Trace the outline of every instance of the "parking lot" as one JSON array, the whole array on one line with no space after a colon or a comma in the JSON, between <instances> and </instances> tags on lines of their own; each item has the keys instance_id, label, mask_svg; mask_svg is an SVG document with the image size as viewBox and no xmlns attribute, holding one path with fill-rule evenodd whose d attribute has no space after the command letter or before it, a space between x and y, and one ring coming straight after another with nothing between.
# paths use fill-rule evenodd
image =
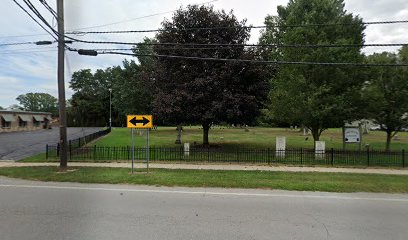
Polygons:
<instances>
[{"instance_id":1,"label":"parking lot","mask_svg":"<svg viewBox=\"0 0 408 240\"><path fill-rule=\"evenodd\" d=\"M41 153L45 151L46 144L56 144L59 140L59 128L55 127L52 129L47 129L29 132L20 132L0 133L0 160L20 160L26 157ZM75 139L98 131L102 128L68 128L67 132L68 134L68 139Z\"/></svg>"}]
</instances>

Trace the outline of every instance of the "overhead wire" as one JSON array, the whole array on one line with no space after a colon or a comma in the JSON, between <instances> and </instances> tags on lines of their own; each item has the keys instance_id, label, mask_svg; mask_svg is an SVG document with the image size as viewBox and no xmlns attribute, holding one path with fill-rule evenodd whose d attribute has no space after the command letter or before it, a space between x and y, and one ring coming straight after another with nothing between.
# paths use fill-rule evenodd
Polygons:
<instances>
[{"instance_id":1,"label":"overhead wire","mask_svg":"<svg viewBox=\"0 0 408 240\"><path fill-rule=\"evenodd\" d=\"M41 24L40 23L40 22L31 15L22 5L15 0L12 1L21 8L29 17L33 20L44 30L56 40L58 40L54 35ZM24 2L26 2L25 0Z\"/></svg>"},{"instance_id":2,"label":"overhead wire","mask_svg":"<svg viewBox=\"0 0 408 240\"><path fill-rule=\"evenodd\" d=\"M284 28L288 28L311 27L336 26L344 26L357 25L360 23L318 23L316 24L304 24L282 25L274 25L270 26L266 25L260 26L238 26L230 27L232 26L224 27L206 27L184 28L175 28L159 29L137 30L124 30L102 31L68 31L67 34L74 35L97 34L117 34L140 33L145 33L162 32L175 31L173 30L180 31L201 31L215 30L238 29L254 29L277 28L279 27ZM393 21L386 21L364 22L360 24L364 25L368 25L391 24L395 24L408 23L408 20L397 20Z\"/></svg>"},{"instance_id":3,"label":"overhead wire","mask_svg":"<svg viewBox=\"0 0 408 240\"><path fill-rule=\"evenodd\" d=\"M403 63L401 64L379 64L357 63L351 63L341 62L337 63L323 62L310 62L288 61L278 61L260 60L238 59L219 58L203 57L182 56L172 55L146 54L134 54L118 52L112 52L106 51L108 52L101 52L98 54L111 54L131 56L142 57L148 57L165 58L174 59L197 60L227 62L233 62L252 63L265 64L288 65L310 65L333 66L348 66L371 67L404 67L408 66L408 64Z\"/></svg>"},{"instance_id":4,"label":"overhead wire","mask_svg":"<svg viewBox=\"0 0 408 240\"><path fill-rule=\"evenodd\" d=\"M99 28L116 25L123 23L129 22L137 20L151 17L175 12L178 10L173 10L169 11L163 12L151 14L143 16L125 20L112 23L105 24L93 26L87 27L78 28L74 30L81 30L95 28ZM211 1L210 1L202 3L192 4L193 5L203 5L208 4L219 1L220 0L213 0Z\"/></svg>"}]
</instances>

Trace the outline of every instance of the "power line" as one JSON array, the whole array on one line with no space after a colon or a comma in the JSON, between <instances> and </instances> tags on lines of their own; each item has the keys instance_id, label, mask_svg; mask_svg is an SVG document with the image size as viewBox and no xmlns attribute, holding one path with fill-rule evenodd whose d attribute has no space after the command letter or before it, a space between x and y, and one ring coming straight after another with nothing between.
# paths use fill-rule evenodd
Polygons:
<instances>
[{"instance_id":1,"label":"power line","mask_svg":"<svg viewBox=\"0 0 408 240\"><path fill-rule=\"evenodd\" d=\"M121 21L107 24L94 26L79 28L73 29L69 31L74 32L81 30L96 28L99 28L107 26L116 25L121 23L133 21L150 17L155 16L171 13L172 13L178 10L173 10L171 11L156 13L151 14L135 18ZM4 36L0 36L0 38L16 38L23 37L42 36L47 34L27 34L25 35L18 35ZM214 0L208 2L193 4L194 5L203 5L208 4L219 1L220 0Z\"/></svg>"},{"instance_id":2,"label":"power line","mask_svg":"<svg viewBox=\"0 0 408 240\"><path fill-rule=\"evenodd\" d=\"M286 25L274 25L270 26L266 25L260 26L245 26L223 27L207 27L185 28L182 29L178 28L159 29L139 30L126 30L104 31L75 31L67 32L67 34L75 35L94 34L118 34L141 33L165 32L172 31L201 31L216 30L239 29L254 29L277 28L288 28L311 27L336 26L341 26L360 25L357 23L319 23L317 24L308 24ZM364 25L368 25L391 24L395 24L408 23L408 20L398 20L394 21L385 21L365 22L361 23Z\"/></svg>"},{"instance_id":3,"label":"power line","mask_svg":"<svg viewBox=\"0 0 408 240\"><path fill-rule=\"evenodd\" d=\"M119 24L133 21L137 20L151 17L161 15L172 13L178 11L176 10L171 10L173 11L168 11L164 12L156 13L143 16L125 20L111 23L99 25L87 27L80 28L74 29L77 30L83 30L85 29L100 28L115 25ZM211 0L213 1L203 2L205 3L192 4L195 5L203 5L208 4L219 1L220 0Z\"/></svg>"},{"instance_id":4,"label":"power line","mask_svg":"<svg viewBox=\"0 0 408 240\"><path fill-rule=\"evenodd\" d=\"M56 11L45 1L47 0L39 0L40 4L41 2L43 6L53 15L56 20L57 18L58 17Z\"/></svg>"},{"instance_id":5,"label":"power line","mask_svg":"<svg viewBox=\"0 0 408 240\"><path fill-rule=\"evenodd\" d=\"M35 42L19 42L17 43L6 43L0 44L0 47L5 46L9 46L24 45L35 44Z\"/></svg>"},{"instance_id":6,"label":"power line","mask_svg":"<svg viewBox=\"0 0 408 240\"><path fill-rule=\"evenodd\" d=\"M50 44L57 42L55 41L37 41L35 42L24 42L10 43L6 43L0 44L0 47L5 46L9 46L26 45L52 45Z\"/></svg>"},{"instance_id":7,"label":"power line","mask_svg":"<svg viewBox=\"0 0 408 240\"><path fill-rule=\"evenodd\" d=\"M68 37L66 38L71 39L75 39L71 41L64 41L67 43L71 43L75 42L91 44L110 44L125 45L148 46L156 46L162 48L157 48L157 50L227 50L233 47L248 47L277 48L349 48L372 47L389 47L408 46L408 43L383 43L361 44L311 44L307 45L301 44L245 44L201 43L148 43L126 42L93 41L82 40L74 38ZM47 45L57 41L39 41L37 42L28 42L6 43L0 44L0 46L27 45L31 44L42 45L38 43L47 42ZM138 48L102 48L93 50L105 51L103 50L119 50L129 51Z\"/></svg>"},{"instance_id":8,"label":"power line","mask_svg":"<svg viewBox=\"0 0 408 240\"><path fill-rule=\"evenodd\" d=\"M348 66L371 67L404 67L408 66L408 64L402 63L404 64L377 64L355 63L340 63L318 62L305 62L283 61L277 61L259 60L237 59L218 58L200 57L183 56L171 55L146 54L134 54L118 52L102 52L98 54L111 54L131 56L142 57L152 57L161 58L180 59L193 60L208 61L231 62L253 63L264 64L289 65L309 65L332 66Z\"/></svg>"},{"instance_id":9,"label":"power line","mask_svg":"<svg viewBox=\"0 0 408 240\"><path fill-rule=\"evenodd\" d=\"M15 0L12 1L17 4L29 17L33 20L44 30L49 34L56 40L58 39L49 31L38 21L21 5ZM28 3L25 1L24 1L24 2Z\"/></svg>"},{"instance_id":10,"label":"power line","mask_svg":"<svg viewBox=\"0 0 408 240\"><path fill-rule=\"evenodd\" d=\"M31 2L30 0L23 0L30 9L45 25L57 36L59 36L58 30L57 32L47 21L41 14L37 9Z\"/></svg>"},{"instance_id":11,"label":"power line","mask_svg":"<svg viewBox=\"0 0 408 240\"><path fill-rule=\"evenodd\" d=\"M341 47L349 48L372 47L387 47L404 46L408 45L408 43L371 44L312 44L308 45L298 44L239 44L217 43L142 43L130 42L108 41L93 41L83 40L66 36L66 38L71 39L72 41L89 44L105 44L128 45L155 46L185 46L196 47L194 46L203 47L210 47L208 46L215 47L215 46L222 47L256 47L287 48L343 48Z\"/></svg>"}]
</instances>

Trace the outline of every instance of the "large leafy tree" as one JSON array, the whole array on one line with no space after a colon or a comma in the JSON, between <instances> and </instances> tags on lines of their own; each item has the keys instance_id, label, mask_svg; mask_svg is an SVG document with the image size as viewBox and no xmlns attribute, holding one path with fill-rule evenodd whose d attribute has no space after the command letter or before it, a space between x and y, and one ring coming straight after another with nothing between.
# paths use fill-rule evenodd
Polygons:
<instances>
[{"instance_id":1,"label":"large leafy tree","mask_svg":"<svg viewBox=\"0 0 408 240\"><path fill-rule=\"evenodd\" d=\"M367 105L366 111L368 112L368 116L381 126L381 128L387 133L386 142L386 151L389 151L392 138L394 136L403 128L408 126L408 73L407 68L395 67L378 67L370 69L368 73L369 78L364 89L364 95ZM396 54L387 52L379 53L375 53L367 57L367 62L378 64L391 64L408 63L408 47L404 47Z\"/></svg>"},{"instance_id":2,"label":"large leafy tree","mask_svg":"<svg viewBox=\"0 0 408 240\"><path fill-rule=\"evenodd\" d=\"M53 114L55 117L57 114L57 98L47 93L26 93L28 94L23 94L18 96L16 99L25 111L49 112Z\"/></svg>"},{"instance_id":3,"label":"large leafy tree","mask_svg":"<svg viewBox=\"0 0 408 240\"><path fill-rule=\"evenodd\" d=\"M269 83L267 75L272 73L267 67L250 63L228 62L171 58L157 58L156 80L157 92L154 101L154 111L162 120L177 124L187 123L194 124L201 124L203 128L203 145L209 145L208 136L211 124L222 122L248 124L252 122L259 113L259 110L267 95ZM256 53L243 47L230 46L220 47L198 47L184 44L242 44L246 43L250 35L249 29L243 28L245 20L239 22L232 12L216 11L211 7L194 5L177 11L171 20L165 20L162 24L163 31L156 35L158 43L176 43L181 45L167 46L156 46L153 51L160 55L169 55L208 58L248 59L252 60L256 59ZM191 28L216 28L220 29L205 29L191 31Z\"/></svg>"},{"instance_id":4,"label":"large leafy tree","mask_svg":"<svg viewBox=\"0 0 408 240\"><path fill-rule=\"evenodd\" d=\"M311 130L314 140L318 141L322 132L327 128L342 126L344 122L358 117L358 106L357 102L360 97L362 82L359 69L355 67L346 67L306 65L280 65L278 77L273 83L270 97L272 116L279 121L295 124L302 124ZM278 16L268 16L265 21L268 27L261 37L260 43L296 45L297 44L308 45L329 44L364 44L364 39L362 19L344 11L344 0L290 0L287 6L278 6ZM360 63L364 60L359 48L311 48L292 48L266 49L262 52L267 59L295 62L339 62ZM307 27L296 27L296 25L311 25ZM331 23L339 25L321 25L327 23Z\"/></svg>"},{"instance_id":5,"label":"large leafy tree","mask_svg":"<svg viewBox=\"0 0 408 240\"><path fill-rule=\"evenodd\" d=\"M111 79L109 74L113 68L109 68L105 70L98 69L93 75L90 69L81 70L74 73L70 82L70 86L75 92L70 103L72 108L71 112L76 115L72 117L75 119L75 125L84 126L107 126L109 119L109 89L111 86Z\"/></svg>"},{"instance_id":6,"label":"large leafy tree","mask_svg":"<svg viewBox=\"0 0 408 240\"><path fill-rule=\"evenodd\" d=\"M154 91L155 58L149 57L144 57L139 55L148 55L153 53L150 45L145 45L148 43L153 43L154 40L146 38L143 43L145 44L140 44L134 48L134 52L138 57L138 62L131 60L124 60L122 69L116 69L112 77L113 81L113 103L115 108L122 117L129 114L144 114L151 113Z\"/></svg>"}]
</instances>

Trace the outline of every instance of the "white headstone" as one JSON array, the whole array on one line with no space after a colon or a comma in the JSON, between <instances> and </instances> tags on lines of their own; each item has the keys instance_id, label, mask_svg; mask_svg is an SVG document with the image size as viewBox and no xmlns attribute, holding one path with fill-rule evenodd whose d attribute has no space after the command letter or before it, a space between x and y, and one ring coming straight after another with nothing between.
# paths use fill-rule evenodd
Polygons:
<instances>
[{"instance_id":1,"label":"white headstone","mask_svg":"<svg viewBox=\"0 0 408 240\"><path fill-rule=\"evenodd\" d=\"M184 154L185 156L189 156L190 150L190 143L184 143Z\"/></svg>"},{"instance_id":2,"label":"white headstone","mask_svg":"<svg viewBox=\"0 0 408 240\"><path fill-rule=\"evenodd\" d=\"M323 141L316 141L315 144L315 154L316 158L320 159L324 159L325 155L325 142Z\"/></svg>"},{"instance_id":3,"label":"white headstone","mask_svg":"<svg viewBox=\"0 0 408 240\"><path fill-rule=\"evenodd\" d=\"M285 156L286 144L286 137L276 137L276 156L279 157L283 157Z\"/></svg>"}]
</instances>

